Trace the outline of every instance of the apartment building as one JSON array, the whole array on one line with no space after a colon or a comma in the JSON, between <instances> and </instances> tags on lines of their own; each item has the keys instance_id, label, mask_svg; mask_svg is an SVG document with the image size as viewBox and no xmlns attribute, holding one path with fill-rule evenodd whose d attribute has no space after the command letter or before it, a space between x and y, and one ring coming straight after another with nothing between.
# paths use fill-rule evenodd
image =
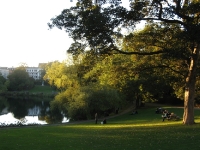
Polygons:
<instances>
[{"instance_id":1,"label":"apartment building","mask_svg":"<svg viewBox=\"0 0 200 150\"><path fill-rule=\"evenodd\" d=\"M26 67L26 71L29 75L29 76L34 78L36 80L41 79L41 71L44 70L39 67Z\"/></svg>"},{"instance_id":2,"label":"apartment building","mask_svg":"<svg viewBox=\"0 0 200 150\"><path fill-rule=\"evenodd\" d=\"M44 68L46 64L47 63L39 63L38 67L26 67L26 72L30 75L28 76L35 78L33 79L37 80L42 78L41 75L43 69L41 68ZM16 68L1 67L0 68L0 73L6 80L8 76L8 75L12 73L15 69Z\"/></svg>"},{"instance_id":3,"label":"apartment building","mask_svg":"<svg viewBox=\"0 0 200 150\"><path fill-rule=\"evenodd\" d=\"M8 74L9 76L10 70L10 69L6 67L0 67L0 73L6 80L7 78Z\"/></svg>"}]
</instances>

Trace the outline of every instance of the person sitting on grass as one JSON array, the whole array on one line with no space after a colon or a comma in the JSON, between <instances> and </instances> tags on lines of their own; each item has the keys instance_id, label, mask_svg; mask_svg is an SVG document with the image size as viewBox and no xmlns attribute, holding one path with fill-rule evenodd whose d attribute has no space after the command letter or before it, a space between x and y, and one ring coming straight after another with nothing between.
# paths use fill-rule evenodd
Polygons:
<instances>
[{"instance_id":1,"label":"person sitting on grass","mask_svg":"<svg viewBox=\"0 0 200 150\"><path fill-rule=\"evenodd\" d=\"M102 124L106 124L107 122L105 117L101 123Z\"/></svg>"},{"instance_id":2,"label":"person sitting on grass","mask_svg":"<svg viewBox=\"0 0 200 150\"><path fill-rule=\"evenodd\" d=\"M103 124L106 124L107 122L105 117L103 120Z\"/></svg>"},{"instance_id":3,"label":"person sitting on grass","mask_svg":"<svg viewBox=\"0 0 200 150\"><path fill-rule=\"evenodd\" d=\"M172 112L170 115L171 116L167 119L170 120L179 120L181 118Z\"/></svg>"},{"instance_id":4,"label":"person sitting on grass","mask_svg":"<svg viewBox=\"0 0 200 150\"><path fill-rule=\"evenodd\" d=\"M132 115L138 114L138 111L134 109L131 114Z\"/></svg>"},{"instance_id":5,"label":"person sitting on grass","mask_svg":"<svg viewBox=\"0 0 200 150\"><path fill-rule=\"evenodd\" d=\"M166 110L163 111L163 115L162 116L164 122L165 119L169 119L171 114L172 113L170 113Z\"/></svg>"},{"instance_id":6,"label":"person sitting on grass","mask_svg":"<svg viewBox=\"0 0 200 150\"><path fill-rule=\"evenodd\" d=\"M156 109L155 113L158 114L162 113L163 111L163 109L161 108L156 108Z\"/></svg>"}]
</instances>

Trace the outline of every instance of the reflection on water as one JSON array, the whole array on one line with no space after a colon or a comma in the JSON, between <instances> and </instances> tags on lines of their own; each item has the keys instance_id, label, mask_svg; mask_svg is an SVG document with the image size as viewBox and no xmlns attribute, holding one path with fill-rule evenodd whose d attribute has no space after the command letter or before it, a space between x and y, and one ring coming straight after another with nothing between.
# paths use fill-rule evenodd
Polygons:
<instances>
[{"instance_id":1,"label":"reflection on water","mask_svg":"<svg viewBox=\"0 0 200 150\"><path fill-rule=\"evenodd\" d=\"M25 116L23 120L18 119L14 118L13 114L12 113L8 113L0 116L0 123L3 124L3 123L7 125L12 124L17 124L19 122L23 123L24 125L33 124L42 124L40 125L44 124L48 124L47 123L46 121L40 121L38 117L39 116Z\"/></svg>"},{"instance_id":2,"label":"reflection on water","mask_svg":"<svg viewBox=\"0 0 200 150\"><path fill-rule=\"evenodd\" d=\"M16 125L42 125L52 123L61 123L68 122L68 120L61 112L57 112L57 114L51 114L53 113L49 111L49 103L51 100L38 99L22 98L10 98L0 97L0 125L1 127L5 126ZM58 116L60 117L55 117Z\"/></svg>"}]
</instances>

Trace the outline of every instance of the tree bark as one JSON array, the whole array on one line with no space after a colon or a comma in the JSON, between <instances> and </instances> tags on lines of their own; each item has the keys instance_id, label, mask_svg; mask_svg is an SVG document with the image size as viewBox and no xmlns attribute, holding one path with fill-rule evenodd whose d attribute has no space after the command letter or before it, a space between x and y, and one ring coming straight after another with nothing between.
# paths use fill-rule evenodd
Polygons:
<instances>
[{"instance_id":1,"label":"tree bark","mask_svg":"<svg viewBox=\"0 0 200 150\"><path fill-rule=\"evenodd\" d=\"M194 118L194 108L195 90L195 85L196 81L197 69L198 60L200 52L200 43L199 43L194 47L193 52L191 58L189 69L189 71L186 80L185 94L184 99L184 109L183 120L183 124L187 125L191 125L195 123Z\"/></svg>"}]
</instances>

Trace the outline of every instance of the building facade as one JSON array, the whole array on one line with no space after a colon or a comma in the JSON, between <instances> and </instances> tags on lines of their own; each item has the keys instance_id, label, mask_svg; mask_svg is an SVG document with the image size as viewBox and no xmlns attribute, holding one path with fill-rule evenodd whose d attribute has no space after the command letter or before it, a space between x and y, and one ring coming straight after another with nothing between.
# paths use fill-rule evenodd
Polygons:
<instances>
[{"instance_id":1,"label":"building facade","mask_svg":"<svg viewBox=\"0 0 200 150\"><path fill-rule=\"evenodd\" d=\"M38 67L27 67L25 68L27 73L28 73L30 77L32 77L36 80L41 79L42 77L42 72L43 68L45 68L46 63L39 63ZM8 75L12 73L15 69L16 68L1 67L0 68L0 75L2 75L6 80L8 77Z\"/></svg>"},{"instance_id":2,"label":"building facade","mask_svg":"<svg viewBox=\"0 0 200 150\"><path fill-rule=\"evenodd\" d=\"M6 80L10 72L9 68L5 67L0 67L0 73Z\"/></svg>"},{"instance_id":3,"label":"building facade","mask_svg":"<svg viewBox=\"0 0 200 150\"><path fill-rule=\"evenodd\" d=\"M38 67L26 67L26 71L29 75L31 77L35 79L36 80L41 79L41 73L43 69L42 69Z\"/></svg>"}]
</instances>

